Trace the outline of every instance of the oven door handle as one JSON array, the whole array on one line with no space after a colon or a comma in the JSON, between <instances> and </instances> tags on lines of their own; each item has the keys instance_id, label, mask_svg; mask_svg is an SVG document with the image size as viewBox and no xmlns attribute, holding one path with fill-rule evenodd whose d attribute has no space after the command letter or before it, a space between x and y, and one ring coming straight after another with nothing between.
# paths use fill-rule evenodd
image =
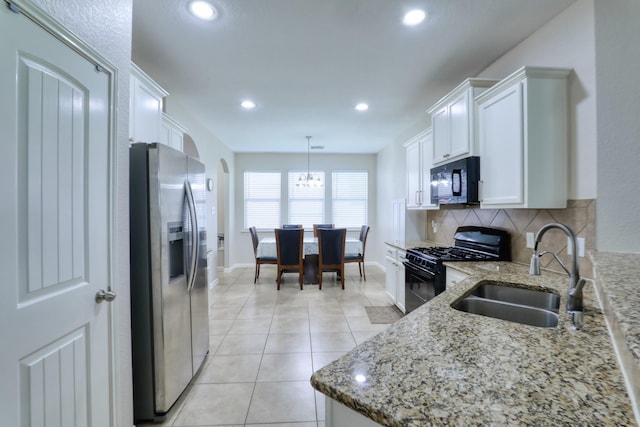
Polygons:
<instances>
[{"instance_id":1,"label":"oven door handle","mask_svg":"<svg viewBox=\"0 0 640 427\"><path fill-rule=\"evenodd\" d=\"M435 277L435 273L417 265L407 261L403 261L402 263L405 267L407 269L412 270L420 274L424 275L428 275L428 279L432 279Z\"/></svg>"}]
</instances>

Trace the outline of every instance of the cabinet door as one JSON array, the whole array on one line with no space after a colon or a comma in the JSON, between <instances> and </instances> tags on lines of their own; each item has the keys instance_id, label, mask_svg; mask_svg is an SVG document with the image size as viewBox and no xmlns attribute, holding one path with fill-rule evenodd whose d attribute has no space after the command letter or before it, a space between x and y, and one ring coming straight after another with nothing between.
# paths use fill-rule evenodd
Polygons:
<instances>
[{"instance_id":1,"label":"cabinet door","mask_svg":"<svg viewBox=\"0 0 640 427\"><path fill-rule=\"evenodd\" d=\"M457 270L447 267L446 270L446 288L447 290L451 288L469 276L466 274Z\"/></svg>"},{"instance_id":2,"label":"cabinet door","mask_svg":"<svg viewBox=\"0 0 640 427\"><path fill-rule=\"evenodd\" d=\"M479 120L480 168L482 185L480 194L482 207L488 207L497 204L524 204L524 176L523 171L524 165L522 93L522 84L518 84L488 99L479 106Z\"/></svg>"},{"instance_id":3,"label":"cabinet door","mask_svg":"<svg viewBox=\"0 0 640 427\"><path fill-rule=\"evenodd\" d=\"M433 162L436 163L444 161L450 156L450 132L449 111L448 106L445 106L433 113L431 118L433 138Z\"/></svg>"},{"instance_id":4,"label":"cabinet door","mask_svg":"<svg viewBox=\"0 0 640 427\"><path fill-rule=\"evenodd\" d=\"M130 129L131 137L136 142L159 142L162 116L162 98L158 97L154 90L136 78L132 77L131 100L131 119Z\"/></svg>"},{"instance_id":5,"label":"cabinet door","mask_svg":"<svg viewBox=\"0 0 640 427\"><path fill-rule=\"evenodd\" d=\"M398 308L404 313L406 313L405 302L405 268L403 263L402 263L405 259L405 251L398 251L398 260L396 270L396 299L395 303Z\"/></svg>"},{"instance_id":6,"label":"cabinet door","mask_svg":"<svg viewBox=\"0 0 640 427\"><path fill-rule=\"evenodd\" d=\"M465 91L449 103L450 143L449 158L465 155L470 152L470 133L469 106L470 102L469 97L469 92Z\"/></svg>"},{"instance_id":7,"label":"cabinet door","mask_svg":"<svg viewBox=\"0 0 640 427\"><path fill-rule=\"evenodd\" d=\"M406 203L405 199L395 199L392 204L393 208L392 216L393 226L393 230L392 241L395 242L405 241L405 215Z\"/></svg>"},{"instance_id":8,"label":"cabinet door","mask_svg":"<svg viewBox=\"0 0 640 427\"><path fill-rule=\"evenodd\" d=\"M396 305L396 262L394 258L387 256L385 258L385 282L386 292L391 301Z\"/></svg>"},{"instance_id":9,"label":"cabinet door","mask_svg":"<svg viewBox=\"0 0 640 427\"><path fill-rule=\"evenodd\" d=\"M407 182L407 208L415 208L420 206L421 176L420 153L420 146L418 142L416 142L406 147L406 160Z\"/></svg>"},{"instance_id":10,"label":"cabinet door","mask_svg":"<svg viewBox=\"0 0 640 427\"><path fill-rule=\"evenodd\" d=\"M179 129L172 129L171 138L171 146L176 149L180 151L183 151L183 143L184 133Z\"/></svg>"},{"instance_id":11,"label":"cabinet door","mask_svg":"<svg viewBox=\"0 0 640 427\"><path fill-rule=\"evenodd\" d=\"M432 132L428 131L421 142L421 164L422 162L421 171L421 206L424 208L433 208L438 206L431 203L431 179L430 170L433 165L433 141Z\"/></svg>"},{"instance_id":12,"label":"cabinet door","mask_svg":"<svg viewBox=\"0 0 640 427\"><path fill-rule=\"evenodd\" d=\"M163 120L161 128L161 131L159 141L162 144L169 146L171 146L172 132L172 127L167 122Z\"/></svg>"}]
</instances>

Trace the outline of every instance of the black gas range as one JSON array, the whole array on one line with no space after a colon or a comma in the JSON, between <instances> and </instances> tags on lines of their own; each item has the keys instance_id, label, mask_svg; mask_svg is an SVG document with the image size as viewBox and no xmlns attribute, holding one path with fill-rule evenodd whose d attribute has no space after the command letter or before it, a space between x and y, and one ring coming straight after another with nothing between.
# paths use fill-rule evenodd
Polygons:
<instances>
[{"instance_id":1,"label":"black gas range","mask_svg":"<svg viewBox=\"0 0 640 427\"><path fill-rule=\"evenodd\" d=\"M405 307L407 314L439 294L445 291L446 272L443 263L453 261L511 261L511 251L510 236L507 231L494 228L474 226L464 226L458 228L454 235L454 247L419 247L408 249L404 263L405 269Z\"/></svg>"}]
</instances>

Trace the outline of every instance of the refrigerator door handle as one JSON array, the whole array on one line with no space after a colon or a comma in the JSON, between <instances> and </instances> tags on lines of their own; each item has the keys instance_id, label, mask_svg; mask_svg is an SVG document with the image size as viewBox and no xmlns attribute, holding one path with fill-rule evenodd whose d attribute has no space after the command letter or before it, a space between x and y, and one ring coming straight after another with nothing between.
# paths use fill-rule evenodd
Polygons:
<instances>
[{"instance_id":1,"label":"refrigerator door handle","mask_svg":"<svg viewBox=\"0 0 640 427\"><path fill-rule=\"evenodd\" d=\"M190 233L191 237L191 257L189 265L189 271L187 285L187 289L192 290L195 283L199 246L199 235L198 237L199 230L197 222L197 213L190 182L186 179L185 184L185 192L188 204L189 214L192 224L192 229Z\"/></svg>"}]
</instances>

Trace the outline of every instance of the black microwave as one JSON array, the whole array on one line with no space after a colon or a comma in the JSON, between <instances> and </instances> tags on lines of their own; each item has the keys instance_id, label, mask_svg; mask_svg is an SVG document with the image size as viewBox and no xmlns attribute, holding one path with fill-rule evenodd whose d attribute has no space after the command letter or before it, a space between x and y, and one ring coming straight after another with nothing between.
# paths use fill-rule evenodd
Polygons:
<instances>
[{"instance_id":1,"label":"black microwave","mask_svg":"<svg viewBox=\"0 0 640 427\"><path fill-rule=\"evenodd\" d=\"M479 204L478 184L480 179L480 166L479 157L475 156L471 156L466 158L454 161L431 169L431 203L436 204Z\"/></svg>"}]
</instances>

